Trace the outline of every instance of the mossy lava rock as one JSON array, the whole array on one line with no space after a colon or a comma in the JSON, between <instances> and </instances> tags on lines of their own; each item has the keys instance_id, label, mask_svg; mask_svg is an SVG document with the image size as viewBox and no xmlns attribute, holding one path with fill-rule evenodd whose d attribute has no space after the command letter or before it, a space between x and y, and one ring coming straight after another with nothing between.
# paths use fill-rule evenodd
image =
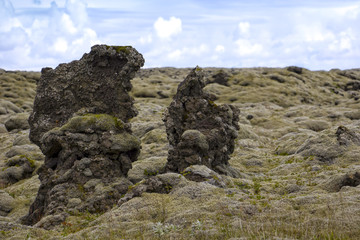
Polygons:
<instances>
[{"instance_id":1,"label":"mossy lava rock","mask_svg":"<svg viewBox=\"0 0 360 240\"><path fill-rule=\"evenodd\" d=\"M22 219L23 223L45 228L51 228L63 222L67 216L85 211L93 213L104 212L111 208L126 191L132 183L126 178L128 172L132 167L132 162L136 161L140 151L140 140L132 134L128 120L137 114L132 98L128 94L132 87L130 80L134 77L135 73L144 63L143 56L130 46L121 47L117 46L96 45L79 60L66 64L61 64L55 69L43 68L41 78L38 83L34 107L29 119L30 127L30 139L40 147L45 156L45 161L38 172L41 183L36 199L30 208L29 214Z\"/></svg>"},{"instance_id":2,"label":"mossy lava rock","mask_svg":"<svg viewBox=\"0 0 360 240\"><path fill-rule=\"evenodd\" d=\"M75 116L60 128L55 128L42 135L40 147L46 157L44 165L38 170L41 185L35 202L31 205L29 215L24 218L24 223L32 225L36 223L44 216L56 216L57 221L49 217L44 219L52 219L51 224L45 223L48 228L60 223L70 214L81 211L98 212L103 212L111 208L126 191L132 183L125 177L132 166L132 162L137 160L140 150L140 140L131 134L130 125L115 117L105 114L87 114L80 116ZM72 204L72 199L76 199L77 205Z\"/></svg>"},{"instance_id":3,"label":"mossy lava rock","mask_svg":"<svg viewBox=\"0 0 360 240\"><path fill-rule=\"evenodd\" d=\"M130 46L126 46L122 47L118 46L96 45L91 48L91 52L84 54L81 59L65 64L61 64L54 69L50 68L42 68L41 77L37 85L37 91L33 111L29 118L30 128L30 138L34 143L39 144L40 139L43 134L53 128L61 126L71 118L74 114L80 110L88 113L103 113L112 115L126 122L131 118L137 115L137 111L133 106L133 100L128 93L132 88L130 81L144 64L143 56L135 49Z\"/></svg>"},{"instance_id":4,"label":"mossy lava rock","mask_svg":"<svg viewBox=\"0 0 360 240\"><path fill-rule=\"evenodd\" d=\"M239 110L235 107L231 105L218 105L213 101L216 97L204 91L205 83L203 79L204 74L201 68L195 67L189 74L184 81L179 84L177 92L172 101L165 114L164 120L167 134L170 145L166 169L170 171L181 172L188 167L192 165L204 165L220 173L229 175L234 177L238 176L238 172L231 168L228 162L230 154L234 151L235 145L234 141L237 136L239 128Z\"/></svg>"}]
</instances>

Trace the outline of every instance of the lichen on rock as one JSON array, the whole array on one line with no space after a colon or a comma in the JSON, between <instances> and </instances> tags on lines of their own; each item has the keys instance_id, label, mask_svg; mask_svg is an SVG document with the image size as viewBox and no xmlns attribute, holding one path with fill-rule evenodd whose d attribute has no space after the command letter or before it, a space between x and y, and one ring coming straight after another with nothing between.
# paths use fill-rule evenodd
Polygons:
<instances>
[{"instance_id":1,"label":"lichen on rock","mask_svg":"<svg viewBox=\"0 0 360 240\"><path fill-rule=\"evenodd\" d=\"M164 116L164 120L166 127L167 136L171 147L168 156L167 170L171 171L180 172L192 165L204 165L220 173L227 174L231 176L237 176L236 171L230 167L228 162L229 156L234 150L235 145L234 141L237 135L239 116L239 110L235 107L231 105L218 105L214 103L215 96L206 93L203 89L205 87L203 70L197 67L191 71L184 81L180 83L176 94L173 99Z\"/></svg>"}]
</instances>

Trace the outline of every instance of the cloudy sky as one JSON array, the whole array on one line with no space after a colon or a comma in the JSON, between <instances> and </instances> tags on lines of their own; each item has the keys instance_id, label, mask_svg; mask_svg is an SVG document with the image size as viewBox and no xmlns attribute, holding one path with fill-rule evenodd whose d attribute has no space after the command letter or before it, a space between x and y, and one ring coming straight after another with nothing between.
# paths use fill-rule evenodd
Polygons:
<instances>
[{"instance_id":1,"label":"cloudy sky","mask_svg":"<svg viewBox=\"0 0 360 240\"><path fill-rule=\"evenodd\" d=\"M225 67L255 67L259 66L280 67L295 65L314 70L328 70L332 68L348 69L360 67L360 1L348 0L223 0L219 1L211 0L85 0L0 0L0 68L11 70L39 70L46 66L55 67L59 64L81 58L82 54L89 51L92 45L102 43L110 45L132 45L145 56L145 67L162 67L166 66L183 67L206 66Z\"/></svg>"}]
</instances>

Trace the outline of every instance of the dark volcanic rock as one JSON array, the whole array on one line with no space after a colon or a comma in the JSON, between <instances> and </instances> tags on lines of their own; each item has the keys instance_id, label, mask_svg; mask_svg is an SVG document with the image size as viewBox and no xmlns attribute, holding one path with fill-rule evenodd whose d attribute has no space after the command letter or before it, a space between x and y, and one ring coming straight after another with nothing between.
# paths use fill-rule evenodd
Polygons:
<instances>
[{"instance_id":1,"label":"dark volcanic rock","mask_svg":"<svg viewBox=\"0 0 360 240\"><path fill-rule=\"evenodd\" d=\"M89 114L82 116L76 116L60 128L53 129L44 134L41 140L41 148L46 157L45 163L38 171L41 183L37 197L35 201L30 208L30 214L23 220L27 224L33 224L39 221L42 216L56 215L58 219L65 219L66 215L65 210L69 213L78 211L103 212L112 207L122 195L126 193L131 182L125 178L128 171L132 166L132 162L136 160L140 150L140 140L129 133L129 127L120 120L112 116L104 114Z\"/></svg>"},{"instance_id":2,"label":"dark volcanic rock","mask_svg":"<svg viewBox=\"0 0 360 240\"><path fill-rule=\"evenodd\" d=\"M360 146L360 136L355 132L350 130L344 126L339 126L336 132L337 140L339 144L339 145L343 145L348 146L352 144L354 144Z\"/></svg>"},{"instance_id":3,"label":"dark volcanic rock","mask_svg":"<svg viewBox=\"0 0 360 240\"><path fill-rule=\"evenodd\" d=\"M167 173L163 174L160 174L156 176L153 176L147 179L145 179L135 185L130 187L128 192L119 200L118 205L121 205L126 202L136 197L142 196L141 195L146 192L151 193L161 193L166 194L171 193L174 189L183 187L187 185L189 181L185 179L185 177L179 174L175 173Z\"/></svg>"},{"instance_id":4,"label":"dark volcanic rock","mask_svg":"<svg viewBox=\"0 0 360 240\"><path fill-rule=\"evenodd\" d=\"M168 157L167 170L181 172L191 165L204 165L220 173L236 176L236 172L228 164L229 156L234 150L234 141L237 136L239 114L239 110L231 105L216 105L213 101L214 97L203 91L204 83L203 79L204 75L201 69L197 67L193 70L179 86L176 94L164 117L168 139L171 146Z\"/></svg>"},{"instance_id":5,"label":"dark volcanic rock","mask_svg":"<svg viewBox=\"0 0 360 240\"><path fill-rule=\"evenodd\" d=\"M324 184L323 187L325 189L331 192L338 192L340 191L342 187L346 186L357 187L359 184L360 186L360 172L356 171L352 171L345 174L339 175L334 176L329 182Z\"/></svg>"},{"instance_id":6,"label":"dark volcanic rock","mask_svg":"<svg viewBox=\"0 0 360 240\"><path fill-rule=\"evenodd\" d=\"M360 89L360 81L352 81L348 82L345 86L344 90L347 91L359 91Z\"/></svg>"},{"instance_id":7,"label":"dark volcanic rock","mask_svg":"<svg viewBox=\"0 0 360 240\"><path fill-rule=\"evenodd\" d=\"M112 47L104 45L94 45L89 53L85 53L81 59L67 64L60 64L56 69L46 68L42 69L42 73L41 78L37 84L37 91L33 111L29 119L30 127L30 140L39 145L41 136L46 132L55 127L61 126L69 120L74 114L80 110L88 113L103 113L113 115L125 122L132 117L136 116L137 112L133 105L132 99L128 93L132 87L130 81L135 75L136 71L140 69L144 63L143 56L130 46L122 47Z\"/></svg>"},{"instance_id":8,"label":"dark volcanic rock","mask_svg":"<svg viewBox=\"0 0 360 240\"><path fill-rule=\"evenodd\" d=\"M222 70L220 70L220 71L213 75L211 79L210 78L209 83L217 83L221 85L228 86L229 86L228 80L229 82L230 75L225 72Z\"/></svg>"},{"instance_id":9,"label":"dark volcanic rock","mask_svg":"<svg viewBox=\"0 0 360 240\"><path fill-rule=\"evenodd\" d=\"M345 126L341 125L334 132L334 129L330 129L322 131L315 135L311 136L306 140L302 142L304 143L296 150L296 154L300 154L305 157L314 157L318 160L325 163L334 163L335 160L349 150L348 147L353 145L360 146L360 135L358 131L358 127L350 125Z\"/></svg>"},{"instance_id":10,"label":"dark volcanic rock","mask_svg":"<svg viewBox=\"0 0 360 240\"><path fill-rule=\"evenodd\" d=\"M286 68L288 71L293 72L298 74L302 74L303 68L295 66L290 66Z\"/></svg>"},{"instance_id":11,"label":"dark volcanic rock","mask_svg":"<svg viewBox=\"0 0 360 240\"><path fill-rule=\"evenodd\" d=\"M41 183L38 194L30 209L29 214L22 219L25 224L32 225L36 223L38 227L50 228L64 221L68 215L79 211L104 212L113 206L128 189L132 184L126 177L128 172L132 167L132 162L136 161L140 151L140 140L131 133L130 124L125 122L136 114L136 110L133 106L133 99L127 94L131 87L130 80L145 61L140 54L131 47L110 47L101 45L94 46L89 54L85 54L81 60L59 65L55 70L49 69L43 69L36 96L33 113L30 118L30 134L31 140L38 144L45 156L45 162L38 172Z\"/></svg>"},{"instance_id":12,"label":"dark volcanic rock","mask_svg":"<svg viewBox=\"0 0 360 240\"><path fill-rule=\"evenodd\" d=\"M360 80L360 69L348 69L350 70L345 70L338 72L339 75L349 78L353 80Z\"/></svg>"}]
</instances>

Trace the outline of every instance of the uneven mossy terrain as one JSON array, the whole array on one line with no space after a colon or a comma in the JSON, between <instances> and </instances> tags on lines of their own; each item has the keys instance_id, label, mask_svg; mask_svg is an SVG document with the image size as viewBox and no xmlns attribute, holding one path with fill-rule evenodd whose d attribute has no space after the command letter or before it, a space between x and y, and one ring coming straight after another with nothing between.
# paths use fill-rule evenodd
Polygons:
<instances>
[{"instance_id":1,"label":"uneven mossy terrain","mask_svg":"<svg viewBox=\"0 0 360 240\"><path fill-rule=\"evenodd\" d=\"M54 230L47 230L19 225L19 218L26 214L37 193L39 182L35 171L14 183L6 184L0 181L0 189L13 198L13 208L6 217L0 217L0 239L360 239L360 147L356 140L360 133L360 104L357 87L360 82L360 70L311 71L304 69L269 68L231 69L203 68L208 82L205 90L216 95L217 99L213 104L230 103L240 108L241 116L235 152L231 156L230 164L242 173L242 178L224 177L225 188L219 188L207 183L201 184L191 182L169 194L145 193L103 214L75 213ZM138 116L130 120L133 132L142 142L141 153L127 177L134 183L158 174L165 166L168 149L165 128L162 122L163 113L170 103L179 83L186 77L190 69L159 68L155 69L142 69L132 81L133 89L131 93L135 99L135 105L139 112ZM9 72L0 70L0 174L16 168L21 158L35 169L40 166L43 160L40 150L28 141L29 130L15 129L9 133L4 126L7 121L21 112L30 113L35 94L36 82L41 73L29 72ZM349 132L343 143L339 130L339 126ZM222 71L226 84L213 80ZM96 116L87 116L87 118L96 120Z\"/></svg>"}]
</instances>

